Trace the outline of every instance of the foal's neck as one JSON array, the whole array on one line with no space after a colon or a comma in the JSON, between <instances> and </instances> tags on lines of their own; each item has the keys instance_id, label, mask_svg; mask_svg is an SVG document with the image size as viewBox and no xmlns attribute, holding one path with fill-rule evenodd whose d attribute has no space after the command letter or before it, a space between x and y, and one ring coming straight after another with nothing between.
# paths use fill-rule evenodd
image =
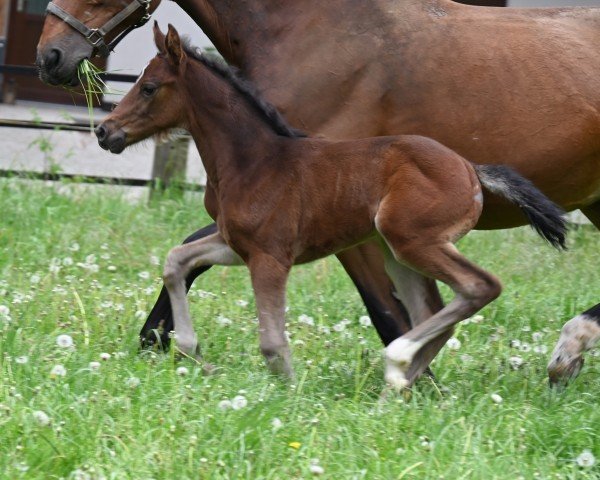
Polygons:
<instances>
[{"instance_id":1,"label":"foal's neck","mask_svg":"<svg viewBox=\"0 0 600 480\"><path fill-rule=\"evenodd\" d=\"M200 153L209 180L212 186L216 188L231 175L242 175L250 169L257 169L269 154L283 138L276 133L268 121L247 98L225 79L197 61L188 61L184 81L188 99L186 104L187 125Z\"/></svg>"}]
</instances>

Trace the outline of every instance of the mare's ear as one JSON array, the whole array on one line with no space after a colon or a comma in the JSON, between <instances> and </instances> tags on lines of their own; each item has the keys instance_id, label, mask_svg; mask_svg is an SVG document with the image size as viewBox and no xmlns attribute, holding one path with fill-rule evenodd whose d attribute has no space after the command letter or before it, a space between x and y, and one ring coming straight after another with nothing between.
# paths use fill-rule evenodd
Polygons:
<instances>
[{"instance_id":1,"label":"mare's ear","mask_svg":"<svg viewBox=\"0 0 600 480\"><path fill-rule=\"evenodd\" d=\"M180 36L174 27L169 23L165 44L167 53L170 60L175 66L179 66L183 61L185 57L185 54L181 44Z\"/></svg>"}]
</instances>

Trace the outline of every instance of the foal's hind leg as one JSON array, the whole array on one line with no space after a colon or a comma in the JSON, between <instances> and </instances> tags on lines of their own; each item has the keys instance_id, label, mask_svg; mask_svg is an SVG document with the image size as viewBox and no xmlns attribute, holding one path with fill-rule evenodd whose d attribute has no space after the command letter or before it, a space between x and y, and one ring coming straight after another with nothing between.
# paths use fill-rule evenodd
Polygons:
<instances>
[{"instance_id":1,"label":"foal's hind leg","mask_svg":"<svg viewBox=\"0 0 600 480\"><path fill-rule=\"evenodd\" d=\"M386 347L386 369L385 378L395 388L404 388L410 385L408 376L415 354L431 341L448 331L452 326L470 316L497 297L501 291L500 282L492 275L472 263L458 252L452 243L413 245L407 248L400 244L395 245L393 238L386 238L397 261L449 285L456 294L453 300L444 308Z\"/></svg>"},{"instance_id":2,"label":"foal's hind leg","mask_svg":"<svg viewBox=\"0 0 600 480\"><path fill-rule=\"evenodd\" d=\"M600 341L600 303L585 312L571 319L563 326L560 337L554 350L547 368L551 384L565 382L577 376L583 364L583 353L592 348ZM582 209L588 219L600 230L600 202Z\"/></svg>"},{"instance_id":3,"label":"foal's hind leg","mask_svg":"<svg viewBox=\"0 0 600 480\"><path fill-rule=\"evenodd\" d=\"M199 240L173 248L168 254L164 269L163 280L169 294L173 313L176 344L179 350L188 355L195 357L198 353L198 345L196 336L193 329L186 293L187 293L185 279L191 270L207 265L239 265L243 264L241 259L224 241L219 233L215 233Z\"/></svg>"},{"instance_id":4,"label":"foal's hind leg","mask_svg":"<svg viewBox=\"0 0 600 480\"><path fill-rule=\"evenodd\" d=\"M395 295L408 310L413 327L422 323L442 309L444 305L434 280L398 262L384 242L382 250L385 256L385 265L386 271L396 290ZM452 334L454 329L450 328L428 343L416 353L409 371L405 373L408 383L412 385L417 378L425 371L430 363Z\"/></svg>"}]
</instances>

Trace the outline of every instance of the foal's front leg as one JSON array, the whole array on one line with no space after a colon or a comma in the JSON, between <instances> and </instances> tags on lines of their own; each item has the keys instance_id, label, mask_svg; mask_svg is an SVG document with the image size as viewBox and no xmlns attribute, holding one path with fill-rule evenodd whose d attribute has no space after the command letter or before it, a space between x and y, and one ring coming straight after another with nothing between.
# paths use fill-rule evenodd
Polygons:
<instances>
[{"instance_id":1,"label":"foal's front leg","mask_svg":"<svg viewBox=\"0 0 600 480\"><path fill-rule=\"evenodd\" d=\"M284 376L291 379L294 375L289 346L285 333L285 305L286 301L285 288L291 265L280 261L270 255L262 253L250 256L248 263L258 313L259 325L260 348L268 367L272 373Z\"/></svg>"},{"instance_id":2,"label":"foal's front leg","mask_svg":"<svg viewBox=\"0 0 600 480\"><path fill-rule=\"evenodd\" d=\"M186 277L191 270L208 265L217 265L230 266L243 264L241 259L225 242L219 233L215 233L199 240L173 248L168 254L164 269L163 280L169 294L173 314L176 345L179 350L185 354L195 357L199 355L197 338L193 329L186 293Z\"/></svg>"}]
</instances>

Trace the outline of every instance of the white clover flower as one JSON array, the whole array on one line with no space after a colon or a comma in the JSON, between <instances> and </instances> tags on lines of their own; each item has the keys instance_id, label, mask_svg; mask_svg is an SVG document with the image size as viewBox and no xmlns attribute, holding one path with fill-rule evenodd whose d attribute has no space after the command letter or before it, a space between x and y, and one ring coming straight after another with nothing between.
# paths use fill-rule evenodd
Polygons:
<instances>
[{"instance_id":1,"label":"white clover flower","mask_svg":"<svg viewBox=\"0 0 600 480\"><path fill-rule=\"evenodd\" d=\"M52 274L57 274L60 272L61 268L60 264L60 260L56 259L52 259L52 260L49 266L49 272Z\"/></svg>"},{"instance_id":2,"label":"white clover flower","mask_svg":"<svg viewBox=\"0 0 600 480\"><path fill-rule=\"evenodd\" d=\"M228 318L221 315L220 314L217 318L217 323L221 326L223 327L231 325L233 323L231 319Z\"/></svg>"},{"instance_id":3,"label":"white clover flower","mask_svg":"<svg viewBox=\"0 0 600 480\"><path fill-rule=\"evenodd\" d=\"M74 242L69 248L70 251L76 252L80 250L80 245L76 242Z\"/></svg>"},{"instance_id":4,"label":"white clover flower","mask_svg":"<svg viewBox=\"0 0 600 480\"><path fill-rule=\"evenodd\" d=\"M51 420L49 416L43 411L39 410L37 410L32 413L32 415L36 422L42 426L47 426L50 424Z\"/></svg>"},{"instance_id":5,"label":"white clover flower","mask_svg":"<svg viewBox=\"0 0 600 480\"><path fill-rule=\"evenodd\" d=\"M15 362L18 364L27 364L29 359L28 356L20 356L15 358Z\"/></svg>"},{"instance_id":6,"label":"white clover flower","mask_svg":"<svg viewBox=\"0 0 600 480\"><path fill-rule=\"evenodd\" d=\"M141 320L147 317L147 312L143 310L137 310L134 315L136 319Z\"/></svg>"},{"instance_id":7,"label":"white clover flower","mask_svg":"<svg viewBox=\"0 0 600 480\"><path fill-rule=\"evenodd\" d=\"M86 263L90 265L95 264L97 259L95 254L88 254L85 259L85 263Z\"/></svg>"},{"instance_id":8,"label":"white clover flower","mask_svg":"<svg viewBox=\"0 0 600 480\"><path fill-rule=\"evenodd\" d=\"M149 259L150 264L155 266L159 266L161 262L159 257L155 255L151 255Z\"/></svg>"},{"instance_id":9,"label":"white clover flower","mask_svg":"<svg viewBox=\"0 0 600 480\"><path fill-rule=\"evenodd\" d=\"M531 346L529 343L523 342L522 342L519 348L519 350L523 352L527 352L531 351Z\"/></svg>"},{"instance_id":10,"label":"white clover flower","mask_svg":"<svg viewBox=\"0 0 600 480\"><path fill-rule=\"evenodd\" d=\"M111 358L111 354L106 352L103 352L99 355L101 360L106 361L110 359Z\"/></svg>"},{"instance_id":11,"label":"white clover flower","mask_svg":"<svg viewBox=\"0 0 600 480\"><path fill-rule=\"evenodd\" d=\"M359 324L363 327L368 327L372 325L372 322L369 316L364 315L364 316L359 317L359 321L358 319Z\"/></svg>"},{"instance_id":12,"label":"white clover flower","mask_svg":"<svg viewBox=\"0 0 600 480\"><path fill-rule=\"evenodd\" d=\"M52 369L50 373L51 378L62 377L66 376L67 372L66 368L62 365L60 364L56 364Z\"/></svg>"},{"instance_id":13,"label":"white clover flower","mask_svg":"<svg viewBox=\"0 0 600 480\"><path fill-rule=\"evenodd\" d=\"M87 270L92 273L96 273L99 272L99 265L95 264L88 264Z\"/></svg>"},{"instance_id":14,"label":"white clover flower","mask_svg":"<svg viewBox=\"0 0 600 480\"><path fill-rule=\"evenodd\" d=\"M283 427L283 423L279 418L275 417L271 422L272 429L275 431L276 431L282 428Z\"/></svg>"},{"instance_id":15,"label":"white clover flower","mask_svg":"<svg viewBox=\"0 0 600 480\"><path fill-rule=\"evenodd\" d=\"M474 324L481 323L485 319L483 315L477 314L465 320L463 323L467 324L472 323L476 323Z\"/></svg>"},{"instance_id":16,"label":"white clover flower","mask_svg":"<svg viewBox=\"0 0 600 480\"><path fill-rule=\"evenodd\" d=\"M92 477L89 473L84 471L85 470L77 469L70 473L69 478L71 480L90 480L93 478Z\"/></svg>"},{"instance_id":17,"label":"white clover flower","mask_svg":"<svg viewBox=\"0 0 600 480\"><path fill-rule=\"evenodd\" d=\"M107 268L108 271L111 272L115 272L117 269L117 267L113 265L109 265Z\"/></svg>"},{"instance_id":18,"label":"white clover flower","mask_svg":"<svg viewBox=\"0 0 600 480\"><path fill-rule=\"evenodd\" d=\"M544 355L545 354L548 352L548 346L543 344L539 345L534 345L533 348L533 352L535 353Z\"/></svg>"},{"instance_id":19,"label":"white clover flower","mask_svg":"<svg viewBox=\"0 0 600 480\"><path fill-rule=\"evenodd\" d=\"M514 339L510 341L510 346L511 348L515 348L517 349L521 347L521 341L517 339Z\"/></svg>"},{"instance_id":20,"label":"white clover flower","mask_svg":"<svg viewBox=\"0 0 600 480\"><path fill-rule=\"evenodd\" d=\"M74 263L74 261L71 256L70 258L69 256L67 257L65 257L62 261L63 266L72 266Z\"/></svg>"},{"instance_id":21,"label":"white clover flower","mask_svg":"<svg viewBox=\"0 0 600 480\"><path fill-rule=\"evenodd\" d=\"M340 321L333 326L333 330L337 332L343 332L346 328L346 324L344 321Z\"/></svg>"},{"instance_id":22,"label":"white clover flower","mask_svg":"<svg viewBox=\"0 0 600 480\"><path fill-rule=\"evenodd\" d=\"M325 335L327 335L331 334L331 330L330 327L324 325L320 325L318 328L319 332Z\"/></svg>"},{"instance_id":23,"label":"white clover flower","mask_svg":"<svg viewBox=\"0 0 600 480\"><path fill-rule=\"evenodd\" d=\"M8 306L4 305L0 305L0 317L8 317L10 314L10 309Z\"/></svg>"},{"instance_id":24,"label":"white clover flower","mask_svg":"<svg viewBox=\"0 0 600 480\"><path fill-rule=\"evenodd\" d=\"M239 410L245 408L248 404L248 402L245 396L241 395L236 395L231 402L231 407L235 410Z\"/></svg>"},{"instance_id":25,"label":"white clover flower","mask_svg":"<svg viewBox=\"0 0 600 480\"><path fill-rule=\"evenodd\" d=\"M538 342L540 342L543 338L543 333L537 331L532 333L532 340L537 343Z\"/></svg>"},{"instance_id":26,"label":"white clover flower","mask_svg":"<svg viewBox=\"0 0 600 480\"><path fill-rule=\"evenodd\" d=\"M39 274L35 273L36 274L31 275L30 279L30 283L34 285L39 283L41 281L41 277Z\"/></svg>"},{"instance_id":27,"label":"white clover flower","mask_svg":"<svg viewBox=\"0 0 600 480\"><path fill-rule=\"evenodd\" d=\"M141 382L139 378L137 377L129 377L126 381L126 386L133 389L138 387L139 386Z\"/></svg>"},{"instance_id":28,"label":"white clover flower","mask_svg":"<svg viewBox=\"0 0 600 480\"><path fill-rule=\"evenodd\" d=\"M451 337L447 342L447 347L451 350L458 350L460 349L462 345L461 341L457 338L455 337Z\"/></svg>"},{"instance_id":29,"label":"white clover flower","mask_svg":"<svg viewBox=\"0 0 600 480\"><path fill-rule=\"evenodd\" d=\"M512 356L510 357L509 358L509 363L511 367L515 370L519 369L523 364L524 362L521 356Z\"/></svg>"},{"instance_id":30,"label":"white clover flower","mask_svg":"<svg viewBox=\"0 0 600 480\"><path fill-rule=\"evenodd\" d=\"M230 400L226 399L221 401L218 403L218 408L225 411L231 408L232 408L232 403Z\"/></svg>"},{"instance_id":31,"label":"white clover flower","mask_svg":"<svg viewBox=\"0 0 600 480\"><path fill-rule=\"evenodd\" d=\"M314 326L315 324L314 318L305 314L301 314L298 318L299 323L306 324L304 325Z\"/></svg>"},{"instance_id":32,"label":"white clover flower","mask_svg":"<svg viewBox=\"0 0 600 480\"><path fill-rule=\"evenodd\" d=\"M503 402L503 398L498 394L496 393L494 393L490 395L490 397L493 402L497 404L501 404Z\"/></svg>"},{"instance_id":33,"label":"white clover flower","mask_svg":"<svg viewBox=\"0 0 600 480\"><path fill-rule=\"evenodd\" d=\"M239 299L235 301L236 305L243 308L247 307L249 303L248 301L241 299Z\"/></svg>"},{"instance_id":34,"label":"white clover flower","mask_svg":"<svg viewBox=\"0 0 600 480\"><path fill-rule=\"evenodd\" d=\"M309 470L312 475L319 476L324 474L325 472L324 468L321 466L317 464L312 464L309 466Z\"/></svg>"},{"instance_id":35,"label":"white clover flower","mask_svg":"<svg viewBox=\"0 0 600 480\"><path fill-rule=\"evenodd\" d=\"M188 368L184 366L181 366L176 369L176 374L180 376L185 376L189 374L189 372Z\"/></svg>"},{"instance_id":36,"label":"white clover flower","mask_svg":"<svg viewBox=\"0 0 600 480\"><path fill-rule=\"evenodd\" d=\"M65 349L74 347L74 343L73 339L70 335L64 334L60 334L56 339L56 344L61 348L65 348Z\"/></svg>"},{"instance_id":37,"label":"white clover flower","mask_svg":"<svg viewBox=\"0 0 600 480\"><path fill-rule=\"evenodd\" d=\"M142 271L138 273L138 277L142 280L146 280L150 279L150 273L147 271Z\"/></svg>"},{"instance_id":38,"label":"white clover flower","mask_svg":"<svg viewBox=\"0 0 600 480\"><path fill-rule=\"evenodd\" d=\"M89 363L89 366L90 370L94 371L98 371L100 369L101 365L101 363L96 361L93 361Z\"/></svg>"},{"instance_id":39,"label":"white clover flower","mask_svg":"<svg viewBox=\"0 0 600 480\"><path fill-rule=\"evenodd\" d=\"M594 466L596 462L595 457L591 451L586 449L575 459L577 465L583 468L590 468Z\"/></svg>"}]
</instances>

